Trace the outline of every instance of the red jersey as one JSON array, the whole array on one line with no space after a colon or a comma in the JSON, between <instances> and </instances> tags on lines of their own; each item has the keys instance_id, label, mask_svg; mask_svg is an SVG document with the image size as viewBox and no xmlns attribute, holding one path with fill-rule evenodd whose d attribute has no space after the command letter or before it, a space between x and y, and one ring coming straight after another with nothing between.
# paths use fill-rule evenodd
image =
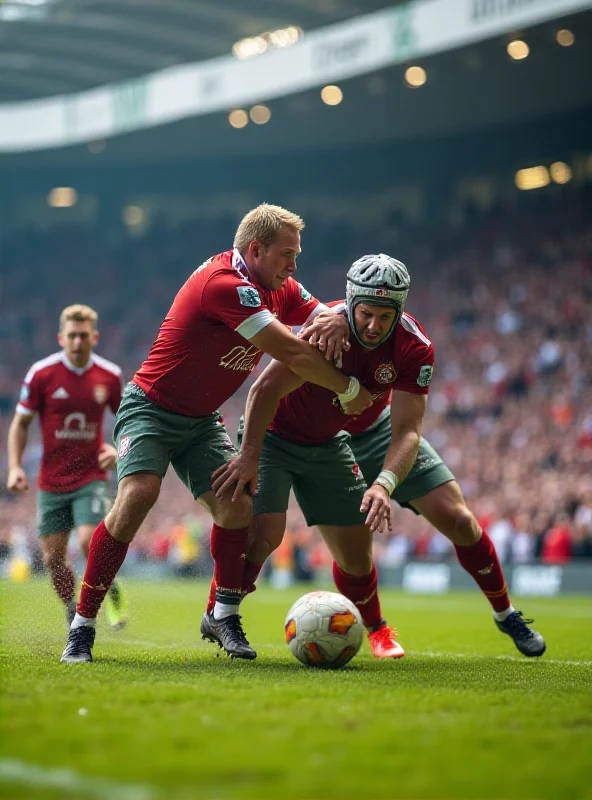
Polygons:
<instances>
[{"instance_id":1,"label":"red jersey","mask_svg":"<svg viewBox=\"0 0 592 800\"><path fill-rule=\"evenodd\" d=\"M39 413L43 444L43 452L38 482L39 489L54 492L70 492L97 480L106 480L107 474L98 467L98 452L103 443L102 431L104 414L107 405L115 413L119 407L122 391L122 374L119 366L93 353L86 367L78 368L69 362L61 350L34 364L25 377L16 411L21 414L30 416Z\"/></svg>"},{"instance_id":2,"label":"red jersey","mask_svg":"<svg viewBox=\"0 0 592 800\"><path fill-rule=\"evenodd\" d=\"M344 428L353 433L352 428L359 424L356 433L372 424L389 403L391 391L403 391L415 394L427 394L433 370L434 352L432 344L419 324L413 317L404 313L389 338L375 349L366 349L353 337L350 350L344 353L342 371L347 375L357 377L362 385L371 392L374 400L373 406L358 417L350 417L344 414L334 393L321 387L308 383L282 399L269 430L280 437L299 444L319 444L329 440ZM341 304L330 303L338 312Z\"/></svg>"},{"instance_id":3,"label":"red jersey","mask_svg":"<svg viewBox=\"0 0 592 800\"><path fill-rule=\"evenodd\" d=\"M178 293L147 358L132 380L143 390L151 401L173 412L194 417L205 416L215 411L234 394L257 365L263 353L248 342L275 318L287 325L302 325L320 304L295 280L289 277L278 291L266 290L253 284L242 258L236 249L212 257L193 273Z\"/></svg>"}]
</instances>

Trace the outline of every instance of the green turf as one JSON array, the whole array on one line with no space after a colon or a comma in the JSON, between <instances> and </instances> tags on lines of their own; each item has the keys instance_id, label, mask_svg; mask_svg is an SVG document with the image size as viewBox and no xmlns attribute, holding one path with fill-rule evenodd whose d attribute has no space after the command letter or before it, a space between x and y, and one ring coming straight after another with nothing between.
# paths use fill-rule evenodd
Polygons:
<instances>
[{"instance_id":1,"label":"green turf","mask_svg":"<svg viewBox=\"0 0 592 800\"><path fill-rule=\"evenodd\" d=\"M538 661L520 657L510 640L495 630L487 605L477 593L428 598L383 591L383 607L390 621L397 625L408 656L401 661L377 662L366 645L350 666L340 671L322 672L301 666L283 644L284 613L304 589L260 590L243 605L245 628L260 657L250 664L216 657L216 647L198 640L197 629L206 594L206 584L178 583L128 584L133 622L120 634L99 628L93 665L58 664L65 638L62 611L45 580L18 584L1 583L3 681L0 756L0 796L19 798L106 798L120 800L262 798L398 798L592 798L592 623L589 598L534 599L518 603L548 639L548 653ZM25 783L7 777L10 769L21 771ZM75 773L55 773L58 767Z\"/></svg>"}]
</instances>

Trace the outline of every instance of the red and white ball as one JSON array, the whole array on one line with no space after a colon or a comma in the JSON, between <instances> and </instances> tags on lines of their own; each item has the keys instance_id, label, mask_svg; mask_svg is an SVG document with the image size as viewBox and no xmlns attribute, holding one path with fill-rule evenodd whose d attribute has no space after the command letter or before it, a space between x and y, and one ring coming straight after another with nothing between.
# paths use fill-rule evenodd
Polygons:
<instances>
[{"instance_id":1,"label":"red and white ball","mask_svg":"<svg viewBox=\"0 0 592 800\"><path fill-rule=\"evenodd\" d=\"M294 603L287 615L285 623L286 642L293 655L305 665L328 669L340 668L349 662L358 652L363 641L364 628L359 612L351 601L337 593L325 591L307 593Z\"/></svg>"}]
</instances>

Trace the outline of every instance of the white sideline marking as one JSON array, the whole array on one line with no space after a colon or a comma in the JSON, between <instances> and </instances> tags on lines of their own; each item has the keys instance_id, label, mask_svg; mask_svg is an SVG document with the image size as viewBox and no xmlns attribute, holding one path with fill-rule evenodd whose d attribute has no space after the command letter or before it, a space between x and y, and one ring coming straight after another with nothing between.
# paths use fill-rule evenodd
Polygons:
<instances>
[{"instance_id":1,"label":"white sideline marking","mask_svg":"<svg viewBox=\"0 0 592 800\"><path fill-rule=\"evenodd\" d=\"M417 651L411 650L406 651L408 655L429 657L434 658L462 659L479 658L483 660L492 659L527 663L536 659L518 656L502 655L488 655L476 653L470 654L438 652L428 651ZM556 659L547 658L543 655L540 659L541 663L558 664L581 667L592 667L592 661L580 661Z\"/></svg>"},{"instance_id":2,"label":"white sideline marking","mask_svg":"<svg viewBox=\"0 0 592 800\"><path fill-rule=\"evenodd\" d=\"M88 797L93 797L103 800L107 797L111 800L155 800L157 796L156 790L148 786L118 783L86 776L69 769L43 767L13 759L0 759L0 782L11 782L40 787L61 789Z\"/></svg>"},{"instance_id":3,"label":"white sideline marking","mask_svg":"<svg viewBox=\"0 0 592 800\"><path fill-rule=\"evenodd\" d=\"M448 659L471 659L478 658L482 660L499 660L512 661L524 663L534 660L523 656L501 655L492 655L477 653L470 654L466 653L458 653L427 651L407 650L406 655L411 656ZM156 649L175 649L176 645L170 643L170 645L141 640L125 639L117 639L120 643L132 646L138 646ZM547 658L542 655L541 662L552 664L559 664L580 667L592 667L592 661L586 661L568 660ZM284 649L282 645L268 643L258 645L259 649L277 650L278 652Z\"/></svg>"}]
</instances>

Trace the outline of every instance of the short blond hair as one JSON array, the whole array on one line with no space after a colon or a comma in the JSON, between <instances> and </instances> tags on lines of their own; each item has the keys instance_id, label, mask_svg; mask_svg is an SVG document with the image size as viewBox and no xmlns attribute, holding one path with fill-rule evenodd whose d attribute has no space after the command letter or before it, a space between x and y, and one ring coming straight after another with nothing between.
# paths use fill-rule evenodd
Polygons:
<instances>
[{"instance_id":1,"label":"short blond hair","mask_svg":"<svg viewBox=\"0 0 592 800\"><path fill-rule=\"evenodd\" d=\"M60 330L63 330L65 323L68 321L84 322L89 321L92 323L93 328L96 328L98 320L98 315L96 311L89 306L82 304L75 304L67 307L61 312L60 319Z\"/></svg>"},{"instance_id":2,"label":"short blond hair","mask_svg":"<svg viewBox=\"0 0 592 800\"><path fill-rule=\"evenodd\" d=\"M247 213L238 226L234 241L234 247L241 251L245 249L251 242L257 240L265 247L274 243L283 229L287 226L300 232L304 227L304 222L301 217L279 206L263 203Z\"/></svg>"}]
</instances>

